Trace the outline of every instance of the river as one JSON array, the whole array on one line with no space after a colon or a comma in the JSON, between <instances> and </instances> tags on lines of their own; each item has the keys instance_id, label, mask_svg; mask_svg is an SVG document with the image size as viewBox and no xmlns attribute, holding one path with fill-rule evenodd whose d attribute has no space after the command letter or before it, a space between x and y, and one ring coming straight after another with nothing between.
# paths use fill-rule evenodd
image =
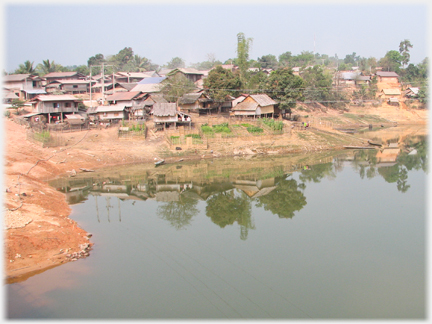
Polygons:
<instances>
[{"instance_id":1,"label":"river","mask_svg":"<svg viewBox=\"0 0 432 324\"><path fill-rule=\"evenodd\" d=\"M72 208L71 218L92 235L91 240L94 244L89 257L55 267L22 282L6 285L5 306L8 319L343 319L426 319L426 223L427 137L418 135L387 139L380 149L314 153L283 156L253 156L177 163L158 166L151 165L121 166L54 180L50 184L65 194Z\"/></svg>"}]
</instances>

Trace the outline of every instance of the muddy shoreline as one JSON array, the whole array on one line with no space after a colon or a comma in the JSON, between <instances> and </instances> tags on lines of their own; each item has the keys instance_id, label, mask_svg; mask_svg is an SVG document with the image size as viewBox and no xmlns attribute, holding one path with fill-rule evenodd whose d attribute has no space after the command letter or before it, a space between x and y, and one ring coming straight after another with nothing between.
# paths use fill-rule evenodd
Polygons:
<instances>
[{"instance_id":1,"label":"muddy shoreline","mask_svg":"<svg viewBox=\"0 0 432 324\"><path fill-rule=\"evenodd\" d=\"M68 217L71 211L63 194L50 187L46 181L70 174L73 170L80 173L82 168L95 170L111 166L141 163L152 163L157 159L163 158L167 163L173 163L181 159L188 161L202 159L256 154L260 155L283 154L343 149L344 144L361 145L366 144L364 139L334 130L324 129L312 129L306 132L295 132L285 135L281 135L267 141L235 141L228 143L209 145L207 150L173 151L168 149L162 133L152 136L141 142L121 141L116 138L116 129L83 131L65 134L68 139L68 145L60 148L44 148L26 140L26 129L9 119L4 119L5 134L4 165L4 182L6 190L4 192L4 249L5 283L19 282L51 268L91 255L91 236L75 222ZM422 116L408 120L401 118L391 118L402 124L424 125L428 122L426 112L421 111Z\"/></svg>"}]
</instances>

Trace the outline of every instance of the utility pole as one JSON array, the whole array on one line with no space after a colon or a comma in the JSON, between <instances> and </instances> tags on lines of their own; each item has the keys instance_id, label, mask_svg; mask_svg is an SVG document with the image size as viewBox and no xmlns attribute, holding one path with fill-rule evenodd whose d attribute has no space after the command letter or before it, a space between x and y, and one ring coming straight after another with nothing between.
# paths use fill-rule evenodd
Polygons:
<instances>
[{"instance_id":1,"label":"utility pole","mask_svg":"<svg viewBox=\"0 0 432 324\"><path fill-rule=\"evenodd\" d=\"M94 67L101 67L102 69L102 91L103 105L105 102L105 97L104 80L104 70L105 66L110 66L114 67L114 65L105 65L102 61L102 64L100 65L91 65L90 68L90 79L91 77L91 68ZM90 101L92 97L91 96L91 86L90 89ZM114 71L113 73L113 79L114 77ZM90 87L91 85L91 79L90 81Z\"/></svg>"}]
</instances>

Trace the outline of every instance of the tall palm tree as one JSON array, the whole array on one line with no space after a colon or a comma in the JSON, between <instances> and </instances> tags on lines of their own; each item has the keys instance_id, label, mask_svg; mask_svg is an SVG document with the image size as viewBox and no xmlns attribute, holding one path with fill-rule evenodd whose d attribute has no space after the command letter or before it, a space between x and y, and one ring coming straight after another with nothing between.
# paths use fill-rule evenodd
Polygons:
<instances>
[{"instance_id":1,"label":"tall palm tree","mask_svg":"<svg viewBox=\"0 0 432 324\"><path fill-rule=\"evenodd\" d=\"M15 74L33 74L36 72L34 67L33 69L33 66L34 62L31 62L28 60L23 63L25 64L20 64L18 69L15 70Z\"/></svg>"}]
</instances>

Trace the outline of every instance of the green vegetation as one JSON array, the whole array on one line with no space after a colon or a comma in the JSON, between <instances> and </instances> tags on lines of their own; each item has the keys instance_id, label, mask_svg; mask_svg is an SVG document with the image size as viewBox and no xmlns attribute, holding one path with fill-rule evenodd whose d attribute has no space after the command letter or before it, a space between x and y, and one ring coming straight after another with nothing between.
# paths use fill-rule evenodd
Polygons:
<instances>
[{"instance_id":1,"label":"green vegetation","mask_svg":"<svg viewBox=\"0 0 432 324\"><path fill-rule=\"evenodd\" d=\"M263 129L259 127L255 126L250 126L252 127L248 127L247 130L250 133L255 134L262 133L263 131Z\"/></svg>"},{"instance_id":2,"label":"green vegetation","mask_svg":"<svg viewBox=\"0 0 432 324\"><path fill-rule=\"evenodd\" d=\"M201 139L201 136L198 134L188 134L184 136L187 137L192 137L194 139Z\"/></svg>"},{"instance_id":3,"label":"green vegetation","mask_svg":"<svg viewBox=\"0 0 432 324\"><path fill-rule=\"evenodd\" d=\"M48 141L50 137L50 132L48 131L41 131L43 132L38 132L34 133L34 139L40 142L44 143Z\"/></svg>"},{"instance_id":4,"label":"green vegetation","mask_svg":"<svg viewBox=\"0 0 432 324\"><path fill-rule=\"evenodd\" d=\"M281 121L275 121L274 119L268 118L265 118L261 119L261 121L272 130L275 131L281 131L283 128L283 122Z\"/></svg>"}]
</instances>

